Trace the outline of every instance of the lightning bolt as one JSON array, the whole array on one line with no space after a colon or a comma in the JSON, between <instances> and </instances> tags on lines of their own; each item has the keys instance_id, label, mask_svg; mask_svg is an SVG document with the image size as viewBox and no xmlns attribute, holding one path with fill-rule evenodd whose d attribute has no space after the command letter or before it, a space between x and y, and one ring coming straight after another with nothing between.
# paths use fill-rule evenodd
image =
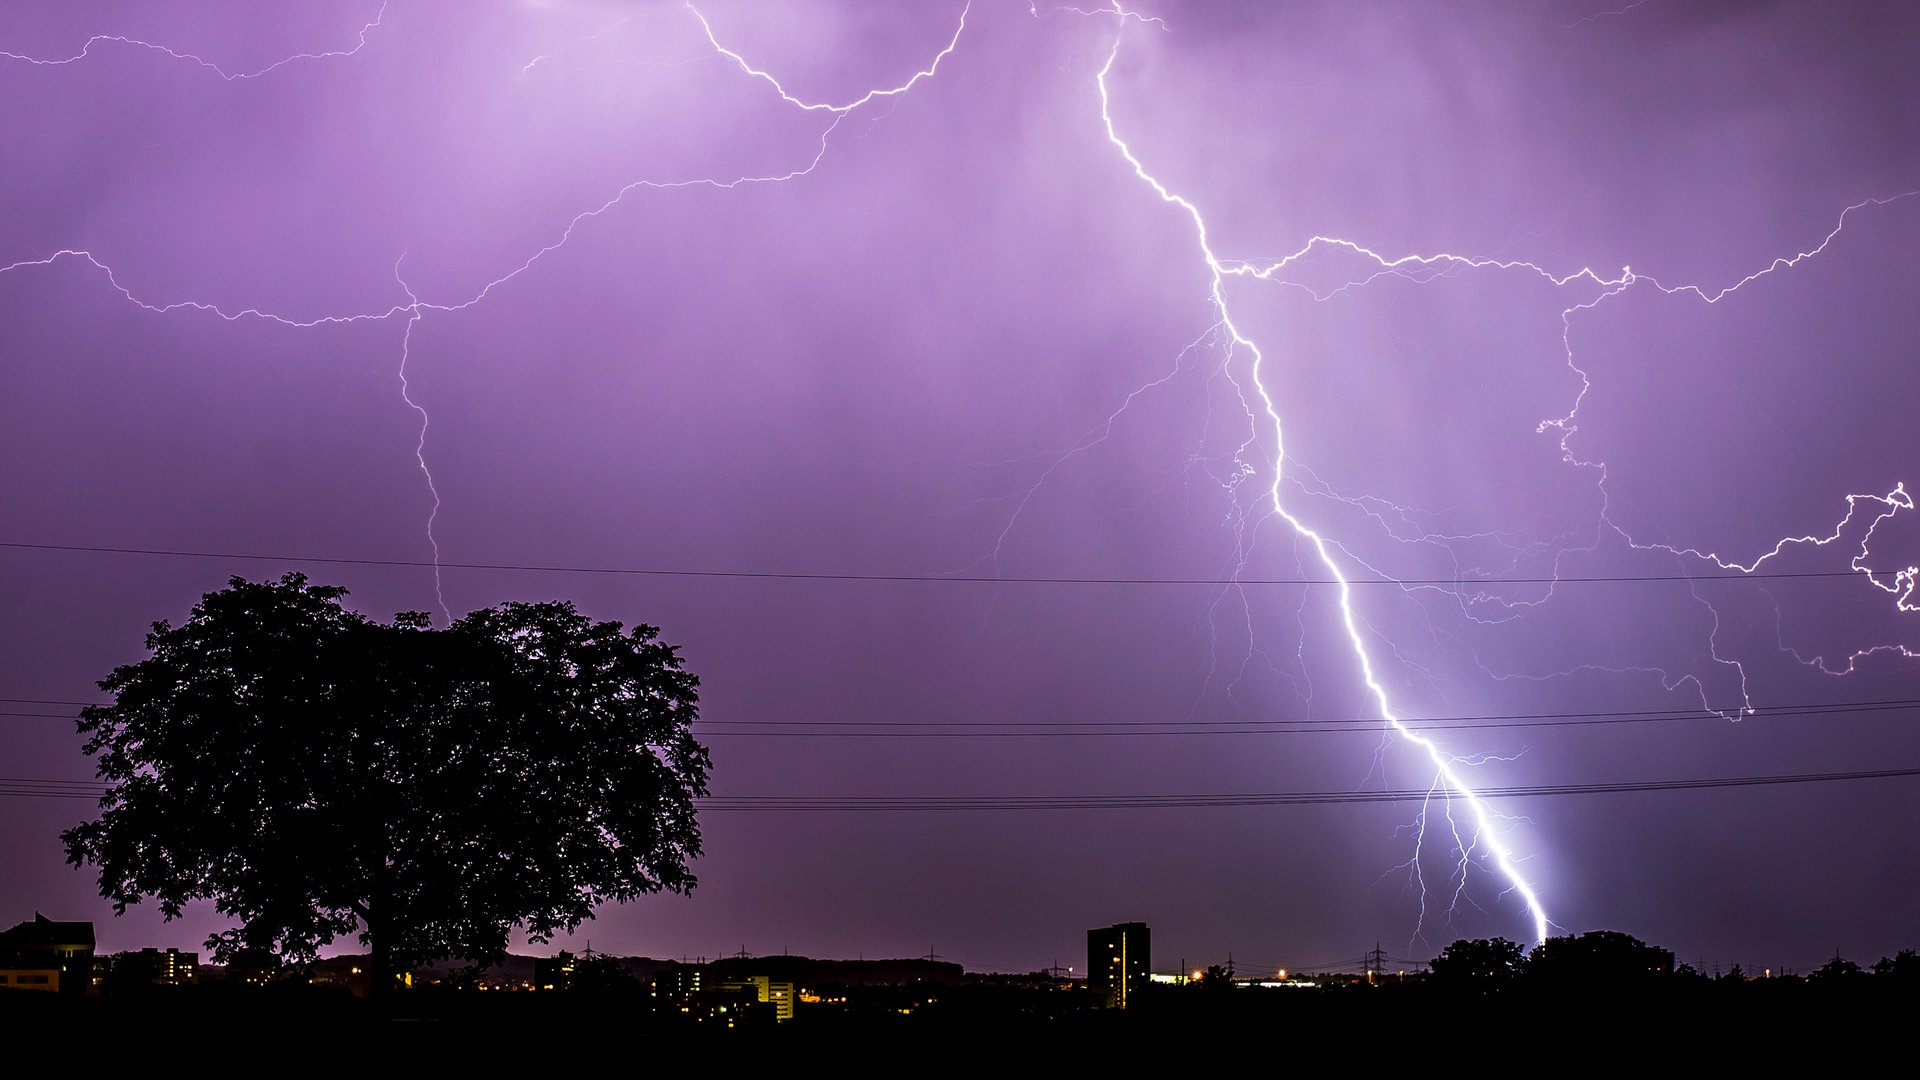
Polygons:
<instances>
[{"instance_id":1,"label":"lightning bolt","mask_svg":"<svg viewBox=\"0 0 1920 1080\"><path fill-rule=\"evenodd\" d=\"M1097 76L1101 115L1107 138L1134 173L1163 203L1178 209L1190 221L1198 250L1208 269L1210 302L1229 343L1228 349L1246 351L1251 386L1273 434L1274 445L1265 500L1273 515L1284 521L1307 546L1334 583L1342 625L1361 677L1384 722L1401 738L1419 748L1434 768L1436 790L1452 791L1465 806L1474 826L1474 840L1459 845L1463 869L1477 847L1483 847L1494 867L1525 905L1537 941L1547 938L1551 921L1534 886L1520 871L1515 855L1502 838L1492 811L1461 774L1465 762L1442 750L1436 741L1410 728L1400 717L1376 671L1376 660L1361 627L1348 570L1326 537L1289 509L1282 494L1285 472L1285 425L1263 375L1266 359L1258 344L1238 327L1225 290L1228 275L1246 270L1244 264L1231 265L1215 252L1205 216L1194 203L1172 190L1151 173L1120 134L1114 119L1108 80L1123 38L1117 33ZM1123 19L1131 15L1116 4L1110 10ZM1241 448L1243 454L1252 448L1252 439Z\"/></svg>"},{"instance_id":2,"label":"lightning bolt","mask_svg":"<svg viewBox=\"0 0 1920 1080\"><path fill-rule=\"evenodd\" d=\"M1422 284L1464 273L1529 275L1558 289L1577 289L1590 294L1560 310L1562 360L1579 385L1566 412L1539 422L1537 433L1556 435L1563 463L1592 474L1601 502L1592 533L1584 543L1555 543L1551 574L1538 597L1518 598L1427 583L1401 585L1402 591L1450 591L1464 616L1477 623L1510 621L1553 599L1567 557L1598 550L1607 535L1633 550L1693 560L1723 571L1750 576L1790 549L1827 547L1857 535L1857 547L1847 566L1891 598L1897 611L1916 611L1920 567L1875 567L1871 548L1877 529L1915 504L1903 483L1884 494L1848 494L1845 515L1826 533L1784 537L1763 553L1744 562L1712 551L1641 540L1611 517L1607 464L1575 451L1579 413L1593 385L1573 346L1574 322L1629 291L1642 288L1714 306L1765 277L1788 272L1824 253L1844 231L1851 216L1918 196L1920 190L1861 200L1842 209L1832 229L1817 244L1758 269L1723 287L1670 283L1623 266L1616 274L1585 267L1562 273L1530 261L1444 253L1391 255L1344 237L1315 235L1286 256L1262 260L1233 260L1218 253L1203 209L1156 177L1118 130L1109 82L1129 22L1152 22L1114 2L1100 13L1121 23L1095 79L1106 138L1139 181L1187 220L1209 279L1208 298L1224 348L1220 372L1235 388L1250 420L1257 418L1274 440L1261 501L1271 516L1285 523L1333 584L1351 658L1387 729L1422 752L1434 771L1433 794L1452 793L1465 808L1466 828L1445 804L1445 825L1458 860L1451 903L1464 902L1468 866L1483 859L1525 905L1536 939L1543 939L1552 924L1535 887L1523 874L1495 814L1469 783L1464 770L1501 758L1457 756L1402 721L1380 676L1381 648L1408 663L1360 614L1353 586L1356 577L1392 582L1393 574L1330 536L1288 504L1289 489L1358 508L1400 543L1441 544L1491 537L1431 532L1415 523L1415 513L1381 499L1340 494L1287 458L1283 414L1268 386L1268 356L1236 319L1226 285L1233 278L1301 290L1318 303L1387 279ZM1713 708L1700 678L1653 669L1583 666L1534 678L1553 678L1579 670L1656 672L1668 691L1690 684L1699 692L1702 711L1735 720L1754 712L1744 664L1719 653L1720 613L1694 586L1693 597L1710 614L1709 657L1737 674L1741 700L1736 707ZM1799 653L1781 642L1781 650L1829 675L1851 674L1866 656L1889 653L1913 660L1920 652L1902 645L1880 645L1858 651L1841 663ZM1405 866L1419 895L1429 895L1421 872L1430 808L1422 808L1414 826L1414 854ZM1329 283L1314 281L1308 269L1337 259L1358 263L1362 270ZM1257 468L1248 460L1256 444L1251 435L1235 457L1243 467L1223 485L1230 491ZM1242 522L1235 578L1246 567L1248 522ZM1160 385L1164 378L1130 393L1106 428L1144 391ZM1230 366L1239 353L1246 386L1235 380ZM1062 462L1090 445L1085 436L1058 459ZM1038 483L1017 501L1015 517L1038 488Z\"/></svg>"},{"instance_id":3,"label":"lightning bolt","mask_svg":"<svg viewBox=\"0 0 1920 1080\"><path fill-rule=\"evenodd\" d=\"M401 274L400 267L405 258L404 253L394 266L394 278L408 297L407 319L402 339L400 360L397 373L402 399L408 407L418 414L420 423L415 449L415 457L433 502L424 528L432 551L434 583L436 599L443 615L450 625L453 619L444 594L440 546L433 530L443 503L425 454L430 417L426 409L412 397L407 367L411 354L413 333L421 318L420 303L417 295Z\"/></svg>"},{"instance_id":4,"label":"lightning bolt","mask_svg":"<svg viewBox=\"0 0 1920 1080\"><path fill-rule=\"evenodd\" d=\"M1517 273L1534 276L1559 289L1579 285L1597 290L1594 296L1560 311L1563 361L1580 386L1565 414L1539 422L1538 433L1558 432L1558 446L1565 464L1593 472L1603 501L1594 537L1585 545L1559 547L1553 563L1553 579L1536 599L1512 599L1481 591L1462 597L1461 614L1477 622L1504 621L1551 601L1556 592L1560 570L1566 557L1597 551L1603 533L1616 536L1631 549L1695 560L1720 570L1749 575L1796 547L1829 547L1850 533L1865 504L1879 507L1861 532L1857 551L1847 565L1876 588L1894 597L1896 611L1914 611L1917 567L1875 568L1869 563L1874 535L1883 524L1915 506L1903 483L1884 494L1857 493L1844 496L1846 512L1828 533L1783 537L1763 553L1744 562L1713 551L1641 540L1609 514L1612 496L1606 462L1581 456L1574 448L1580 410L1592 386L1591 376L1578 362L1572 340L1574 320L1639 287L1716 306L1761 279L1790 271L1823 254L1842 235L1851 216L1920 196L1918 189L1862 200L1843 208L1831 230L1805 250L1781 257L1725 286L1714 287L1693 283L1671 285L1626 267L1611 275L1587 267L1559 274L1531 261L1471 257L1448 253L1391 256L1343 237L1315 236L1284 257L1262 262L1224 262L1225 272L1306 291L1316 301L1324 301L1387 278L1423 283L1457 272ZM1745 665L1709 649L1713 660L1733 670L1741 691L1738 706L1714 706L1697 676L1674 676L1665 670L1584 665L1551 673L1551 678L1583 670L1656 673L1667 690L1693 685L1704 711L1735 721L1754 712ZM1289 274L1327 251L1356 257L1369 269L1329 287ZM1782 642L1781 651L1829 675L1852 674L1864 657L1885 653L1919 659L1920 653L1903 645L1882 645L1856 651L1838 668L1820 656L1806 656ZM1419 532L1402 542L1449 542L1467 537ZM1718 611L1696 591L1695 598L1714 618L1717 639ZM1325 496L1354 504L1364 500L1323 491ZM1364 560L1360 565L1383 578L1391 575ZM1366 512L1383 521L1381 508L1369 506ZM1485 669L1497 679L1515 677Z\"/></svg>"},{"instance_id":5,"label":"lightning bolt","mask_svg":"<svg viewBox=\"0 0 1920 1080\"><path fill-rule=\"evenodd\" d=\"M515 280L571 241L577 230L611 212L635 192L704 187L724 191L748 185L789 182L812 174L826 156L832 136L844 119L872 102L896 98L937 74L940 64L957 49L972 5L963 6L952 35L928 63L898 85L873 88L850 102L839 104L806 101L789 92L774 76L752 66L736 52L721 44L708 19L691 3L686 4L716 55L732 61L751 78L770 86L781 100L803 114L824 113L831 119L820 129L812 156L783 171L722 177L691 177L669 180L638 178L618 188L602 202L569 218L554 239L459 300L424 301L399 273L404 251L392 271L408 302L370 311L300 316L255 306L233 309L194 299L161 301L144 298L122 282L112 266L88 249L62 248L49 254L0 266L0 276L35 268L48 268L66 259L91 265L126 302L158 316L192 311L230 322L257 319L299 329L406 318L397 373L402 400L420 419L414 457L433 502L424 527L432 555L436 600L444 616L452 620L444 592L440 545L434 529L443 504L425 453L431 419L424 405L412 395L407 369L412 356L414 333L426 313L453 314L481 305L495 290ZM374 20L362 26L353 49L294 54L254 71L233 73L202 57L143 40L115 35L99 35L89 39L76 55L61 59L44 59L2 51L0 57L42 66L60 66L86 60L96 44L120 44L154 50L206 69L228 82L260 78L298 61L344 58L359 52L387 12L384 2ZM522 77L544 58L537 56L520 70Z\"/></svg>"}]
</instances>

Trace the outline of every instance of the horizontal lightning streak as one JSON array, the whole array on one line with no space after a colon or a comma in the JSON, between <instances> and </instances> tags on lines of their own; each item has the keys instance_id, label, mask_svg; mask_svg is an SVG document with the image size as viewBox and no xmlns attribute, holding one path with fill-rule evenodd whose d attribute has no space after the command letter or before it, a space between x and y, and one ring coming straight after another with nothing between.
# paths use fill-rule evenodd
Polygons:
<instances>
[{"instance_id":1,"label":"horizontal lightning streak","mask_svg":"<svg viewBox=\"0 0 1920 1080\"><path fill-rule=\"evenodd\" d=\"M242 81L260 78L284 66L303 60L319 60L353 56L365 48L370 32L381 26L387 12L387 3L383 0L374 18L360 28L355 45L349 49L301 53L285 57L263 68L246 72L230 72L218 64L198 55L140 39L119 35L94 35L88 39L77 53L70 57L55 59L39 58L0 49L0 58L41 66L66 66L88 58L96 44L117 44L159 52L173 59L191 63L211 71L224 81Z\"/></svg>"},{"instance_id":2,"label":"horizontal lightning streak","mask_svg":"<svg viewBox=\"0 0 1920 1080\"><path fill-rule=\"evenodd\" d=\"M894 87L871 90L852 102L840 105L804 101L790 94L775 76L750 64L743 56L719 43L706 17L690 2L686 6L700 22L710 44L715 51L731 60L750 76L771 86L785 102L806 111L821 111L843 116L875 100L904 95L922 80L934 78L941 63L957 48L971 9L971 0L963 6L955 31L947 44L934 58L927 67L917 72L903 84Z\"/></svg>"},{"instance_id":3,"label":"horizontal lightning streak","mask_svg":"<svg viewBox=\"0 0 1920 1080\"><path fill-rule=\"evenodd\" d=\"M42 257L18 260L0 267L0 275L29 268L50 266L63 259L78 259L103 272L112 288L130 303L158 315L185 310L213 315L226 321L258 319L300 329L389 319L398 315L416 316L423 311L446 313L464 311L486 300L494 289L513 280L568 243L579 226L610 211L635 191L704 188L730 190L744 186L788 182L811 174L825 157L830 136L846 116L871 101L902 95L922 81L936 76L940 63L957 48L971 6L964 6L953 35L930 63L897 86L876 89L845 105L808 103L787 92L775 78L755 68L718 42L704 15L690 4L686 7L698 18L713 49L733 60L752 77L769 83L784 101L804 111L829 113L833 118L822 130L814 154L803 164L782 172L738 176L730 180L700 177L677 180L635 180L623 186L597 206L573 215L555 238L514 267L488 281L463 300L425 301L409 293L409 302L361 312L306 317L283 314L252 306L236 310L195 300L160 302L143 299L120 281L111 266L87 249L63 248Z\"/></svg>"},{"instance_id":4,"label":"horizontal lightning streak","mask_svg":"<svg viewBox=\"0 0 1920 1080\"><path fill-rule=\"evenodd\" d=\"M573 215L553 241L536 250L521 263L487 282L466 299L455 303L423 301L401 276L398 260L392 273L408 302L370 311L302 318L275 313L254 305L236 311L193 299L159 303L143 299L120 281L113 268L89 250L66 247L40 258L18 260L0 267L0 275L36 267L49 267L64 259L81 260L98 270L126 301L155 314L189 311L210 314L229 322L256 318L296 329L383 320L404 314L406 321L398 372L403 402L421 418L414 454L434 503L426 524L437 601L443 615L451 619L441 580L443 565L434 526L443 504L426 459L426 439L430 421L427 411L412 395L407 373L414 331L424 312L456 313L484 302L496 288L514 280L570 241L579 226L610 211L635 191L704 187L728 191L745 185L786 182L810 174L826 156L831 136L845 117L869 102L905 94L921 81L935 76L942 61L954 52L965 29L970 5L963 7L952 35L930 63L899 85L874 89L852 102L840 106L805 102L787 92L773 76L751 66L738 54L720 44L705 16L688 3L713 49L738 64L748 75L771 85L782 100L806 112L825 111L833 118L820 132L816 148L806 163L783 172L739 176L733 179L697 178L669 181L643 179L624 184L598 206ZM362 28L354 50L302 54L282 60L258 72L232 75L199 57L128 38L96 37L65 64L85 57L97 41L116 41L157 49L177 58L197 62L229 79L257 77L295 60L351 55L365 45L368 33L385 17L385 2L374 20ZM0 55L36 63L51 63L9 53Z\"/></svg>"}]
</instances>

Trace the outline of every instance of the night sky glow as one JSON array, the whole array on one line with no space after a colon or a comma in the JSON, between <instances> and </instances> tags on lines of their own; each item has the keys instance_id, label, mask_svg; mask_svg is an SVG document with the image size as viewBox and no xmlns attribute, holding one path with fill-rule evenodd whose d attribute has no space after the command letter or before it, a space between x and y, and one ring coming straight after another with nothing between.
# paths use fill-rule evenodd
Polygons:
<instances>
[{"instance_id":1,"label":"night sky glow","mask_svg":"<svg viewBox=\"0 0 1920 1080\"><path fill-rule=\"evenodd\" d=\"M566 944L630 954L926 955L1004 971L1080 962L1086 927L1139 918L1154 925L1156 961L1350 967L1367 948L1423 959L1454 938L1624 929L1701 966L1802 967L1920 947L1915 777L1806 779L1920 767L1920 444L1913 432L1920 206L1920 10L1910 6L1587 2L1083 5L372 2L277 8L241 3L54 5L0 25L0 513L0 745L5 751L0 918L95 918L104 949L197 944L221 922L209 907L169 926L148 906L115 920L56 839L92 807L51 787L92 777L69 718L145 633L227 579L303 570L375 615L570 597L592 616L658 624L704 681L700 736L715 757L698 891L607 909Z\"/></svg>"}]
</instances>

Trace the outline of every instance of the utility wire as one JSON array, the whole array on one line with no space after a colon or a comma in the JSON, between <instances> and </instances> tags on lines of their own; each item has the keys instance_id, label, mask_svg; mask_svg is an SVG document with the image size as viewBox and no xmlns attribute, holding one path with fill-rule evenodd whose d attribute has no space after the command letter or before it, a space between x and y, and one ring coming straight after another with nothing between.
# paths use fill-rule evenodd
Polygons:
<instances>
[{"instance_id":1,"label":"utility wire","mask_svg":"<svg viewBox=\"0 0 1920 1080\"><path fill-rule=\"evenodd\" d=\"M807 810L864 811L940 811L1109 809L1329 805L1451 800L1467 796L1452 790L1416 789L1387 791L1075 796L887 796L865 797L833 796L712 796L700 801L702 809L792 812ZM1920 768L1588 784L1530 785L1474 789L1477 798L1520 798L1692 790L1920 777Z\"/></svg>"},{"instance_id":2,"label":"utility wire","mask_svg":"<svg viewBox=\"0 0 1920 1080\"><path fill-rule=\"evenodd\" d=\"M606 567L359 558L34 543L0 541L1 549L335 565L454 569L508 572L722 579L839 582L1140 586L1299 586L1340 584L1334 578L1103 577L840 573ZM1345 584L1467 588L1479 586L1632 583L1699 583L1719 581L1850 578L1883 571L1861 569L1841 571L1601 576L1434 578L1350 578Z\"/></svg>"},{"instance_id":3,"label":"utility wire","mask_svg":"<svg viewBox=\"0 0 1920 1080\"><path fill-rule=\"evenodd\" d=\"M1350 792L1249 793L1184 795L873 797L823 796L715 796L701 801L702 808L723 810L1017 810L1157 808L1276 805L1322 805L1444 800L1466 797L1454 791L1421 789ZM1898 778L1920 776L1920 768L1837 773L1691 779L1598 784L1532 785L1476 789L1478 798L1508 798L1685 790Z\"/></svg>"},{"instance_id":4,"label":"utility wire","mask_svg":"<svg viewBox=\"0 0 1920 1080\"><path fill-rule=\"evenodd\" d=\"M1375 733L1386 723L1381 717L1314 720L1113 721L899 721L717 720L701 725L700 737L967 738L1247 735ZM1699 710L1664 710L1643 712L1557 713L1410 718L1401 720L1404 726L1417 731L1573 727L1720 720L1719 715ZM1920 700L1901 700L1751 708L1741 719L1812 718L1850 714L1907 711L1920 708Z\"/></svg>"},{"instance_id":5,"label":"utility wire","mask_svg":"<svg viewBox=\"0 0 1920 1080\"><path fill-rule=\"evenodd\" d=\"M1174 720L751 720L712 720L699 722L695 731L700 737L809 738L1075 738L1086 737L1377 733L1385 722L1377 716L1299 720L1227 719L1185 722ZM1715 712L1686 710L1611 711L1409 717L1402 723L1415 730L1462 730L1572 727L1721 720ZM1742 721L1791 718L1808 719L1855 714L1920 710L1920 698L1874 701L1852 701L1752 707L1743 714ZM78 714L0 709L0 717L79 720ZM0 698L0 703L39 704L47 699ZM58 702L58 704L111 706L106 702Z\"/></svg>"},{"instance_id":6,"label":"utility wire","mask_svg":"<svg viewBox=\"0 0 1920 1080\"><path fill-rule=\"evenodd\" d=\"M697 801L702 810L776 812L817 811L1015 811L1329 805L1441 801L1467 797L1453 790L1412 789L1369 791L1145 795L947 796L856 796L834 795L706 796ZM1556 785L1524 785L1475 789L1478 798L1524 798L1681 791L1913 778L1920 775L1920 768ZM100 798L110 787L102 782L0 777L0 796L62 798Z\"/></svg>"}]
</instances>

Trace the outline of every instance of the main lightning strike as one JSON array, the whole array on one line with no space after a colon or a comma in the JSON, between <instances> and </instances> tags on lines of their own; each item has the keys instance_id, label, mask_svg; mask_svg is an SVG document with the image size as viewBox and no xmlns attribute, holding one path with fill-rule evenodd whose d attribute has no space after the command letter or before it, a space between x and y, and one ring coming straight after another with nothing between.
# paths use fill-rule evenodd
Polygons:
<instances>
[{"instance_id":1,"label":"main lightning strike","mask_svg":"<svg viewBox=\"0 0 1920 1080\"><path fill-rule=\"evenodd\" d=\"M1546 939L1551 924L1542 902L1531 882L1520 871L1514 854L1500 836L1490 807L1461 776L1458 766L1466 763L1442 750L1435 741L1412 729L1400 718L1376 672L1374 658L1360 627L1349 575L1326 538L1288 509L1282 496L1285 468L1284 423L1263 378L1264 356L1257 343L1238 328L1224 289L1230 266L1214 252L1204 215L1194 203L1171 190L1149 171L1118 132L1113 116L1108 78L1120 52L1121 37L1118 33L1096 79L1106 136L1135 174L1164 202L1181 210L1192 223L1197 245L1209 271L1211 304L1233 348L1245 349L1250 358L1249 377L1271 429L1275 443L1266 500L1273 514L1286 522L1298 538L1307 544L1335 583L1342 624L1364 682L1385 723L1402 738L1421 749L1435 770L1435 788L1451 791L1465 804L1475 827L1473 839L1459 844L1462 878L1476 846L1483 846L1500 875L1522 900L1530 916L1536 941ZM1116 3L1110 10L1123 18L1127 15Z\"/></svg>"},{"instance_id":2,"label":"main lightning strike","mask_svg":"<svg viewBox=\"0 0 1920 1080\"><path fill-rule=\"evenodd\" d=\"M1720 570L1749 575L1794 546L1826 547L1850 534L1867 505L1878 506L1859 534L1858 550L1846 565L1893 599L1897 611L1920 611L1920 567L1874 567L1870 545L1881 525L1916 506L1903 483L1883 495L1846 495L1847 512L1828 534L1785 537L1763 554L1744 562L1702 549L1639 541L1610 516L1606 462L1583 457L1573 446L1581 408L1593 386L1573 347L1573 320L1640 286L1714 306L1762 278L1789 271L1822 254L1841 235L1851 214L1918 196L1920 190L1861 200L1843 209L1832 229L1811 248L1784 256L1726 286L1670 285L1625 266L1615 275L1586 268L1559 274L1531 261L1442 254L1389 256L1348 239L1315 235L1290 255L1263 261L1223 259L1215 251L1200 208L1152 175L1116 130L1107 80L1122 43L1118 32L1097 79L1107 137L1137 176L1163 201L1187 215L1210 276L1210 300L1230 353L1237 348L1249 355L1249 379L1276 442L1265 502L1313 551L1336 584L1344 628L1364 682L1390 729L1422 749L1436 770L1435 793L1453 789L1469 809L1476 828L1464 836L1448 810L1448 823L1460 861L1453 902L1463 899L1466 871L1477 847L1484 847L1499 872L1526 903L1537 937L1544 938L1549 922L1539 898L1497 832L1487 805L1459 776L1459 767L1481 763L1446 753L1434 741L1408 729L1396 714L1376 671L1376 662L1354 604L1349 566L1391 582L1391 574L1307 523L1286 506L1281 490L1290 481L1304 492L1358 507L1403 544L1464 539L1414 530L1410 537L1400 529L1412 521L1406 508L1336 493L1308 472L1311 487L1287 475L1283 421L1263 378L1264 353L1236 324L1223 286L1232 276L1301 289L1318 303L1389 277L1422 284L1461 271L1528 274L1558 289L1583 285L1593 294L1560 311L1563 360L1579 386L1565 414L1539 421L1538 433L1556 432L1561 459L1571 467L1594 472L1602 505L1588 544L1557 547L1552 574L1542 597L1520 600L1426 584L1402 585L1405 590L1433 589L1452 592L1464 617L1479 623L1507 621L1551 600L1566 557L1599 549L1604 534L1611 533L1632 549L1698 560ZM1753 713L1744 664L1719 654L1719 611L1695 589L1694 597L1711 616L1707 655L1738 673L1741 702L1733 708L1713 706L1699 677L1655 669L1581 668L1609 671L1643 670L1658 674L1668 691L1690 683L1700 692L1702 710L1733 720ZM1324 252L1361 258L1372 269L1326 288L1288 274L1291 269ZM1851 674L1863 657L1884 653L1920 660L1920 652L1898 643L1858 650L1839 667L1786 646L1780 649L1803 664L1832 675ZM1410 869L1421 895L1420 862L1425 830L1422 812ZM1116 2L1101 13L1146 22ZM1068 450L1069 457L1086 448L1081 441ZM1255 411L1242 393L1251 420Z\"/></svg>"}]
</instances>

